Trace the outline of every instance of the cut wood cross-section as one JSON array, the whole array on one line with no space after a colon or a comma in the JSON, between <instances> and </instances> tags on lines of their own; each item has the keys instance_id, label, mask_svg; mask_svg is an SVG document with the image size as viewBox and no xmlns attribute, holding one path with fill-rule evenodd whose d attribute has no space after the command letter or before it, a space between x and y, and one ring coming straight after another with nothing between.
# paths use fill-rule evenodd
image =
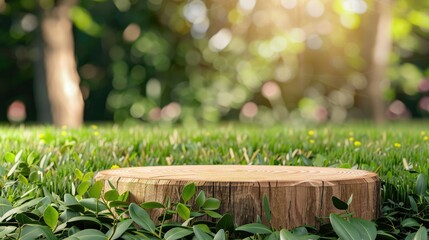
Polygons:
<instances>
[{"instance_id":1,"label":"cut wood cross-section","mask_svg":"<svg viewBox=\"0 0 429 240\"><path fill-rule=\"evenodd\" d=\"M306 224L315 226L319 226L318 217L326 217L333 212L339 212L333 205L331 200L333 196L337 197L345 201L353 194L353 201L350 206L350 210L358 217L370 220L378 217L380 205L380 182L377 174L367 171L350 169L284 166L205 165L196 166L163 166L124 168L101 171L96 176L97 180L101 179L105 180L105 188L109 189L109 180L119 192L130 191L130 201L140 203L151 201L164 202L168 196L173 202L178 201L182 190L185 185L192 182L196 184L198 190L203 190L208 197L214 197L221 200L220 213L230 212L238 225L255 222L258 215L266 222L263 205L263 198L264 194L268 197L272 215L271 223L273 227L285 227L289 229Z\"/></svg>"}]
</instances>

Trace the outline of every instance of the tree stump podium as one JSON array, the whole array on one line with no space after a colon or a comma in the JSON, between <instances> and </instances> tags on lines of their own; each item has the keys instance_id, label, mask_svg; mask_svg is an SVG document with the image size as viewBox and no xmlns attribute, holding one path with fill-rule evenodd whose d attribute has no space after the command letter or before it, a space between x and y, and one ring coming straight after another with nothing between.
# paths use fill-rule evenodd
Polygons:
<instances>
[{"instance_id":1,"label":"tree stump podium","mask_svg":"<svg viewBox=\"0 0 429 240\"><path fill-rule=\"evenodd\" d=\"M101 171L95 176L97 180L104 179L106 189L110 189L107 179L113 184L120 193L126 191L130 191L130 201L138 203L153 201L164 203L167 197L171 198L172 202L178 201L183 187L193 181L197 187L197 191L201 190L205 191L207 197L214 197L221 200L220 213L230 212L238 225L255 222L258 215L266 222L263 205L263 197L265 193L268 198L272 214L271 226L291 228L306 224L316 226L320 225L316 217L326 217L333 212L338 212L333 205L331 199L334 195L346 202L353 193L353 201L349 209L355 212L355 216L369 220L377 218L380 210L380 182L377 174L361 170L332 168L282 166L216 165L186 165L184 166L162 166L125 168Z\"/></svg>"}]
</instances>

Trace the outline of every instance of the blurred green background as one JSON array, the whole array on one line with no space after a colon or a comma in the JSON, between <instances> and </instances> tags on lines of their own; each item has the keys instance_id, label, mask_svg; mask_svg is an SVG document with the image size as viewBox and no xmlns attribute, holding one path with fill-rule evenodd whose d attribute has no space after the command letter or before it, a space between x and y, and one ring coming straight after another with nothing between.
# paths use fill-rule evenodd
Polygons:
<instances>
[{"instance_id":1,"label":"blurred green background","mask_svg":"<svg viewBox=\"0 0 429 240\"><path fill-rule=\"evenodd\" d=\"M160 122L191 124L203 122L215 123L224 120L271 124L284 121L339 122L356 119L371 119L376 111L389 120L428 117L429 110L429 2L416 0L376 1L352 0L206 0L84 0L74 4L70 12L73 28L77 68L80 78L80 88L85 102L84 121L112 121L120 123ZM0 122L10 121L34 123L40 120L41 110L36 110L35 97L39 87L34 75L41 66L37 62L38 29L40 25L41 9L53 7L60 1L48 0L0 0ZM375 71L372 57L378 49L389 49L387 68L382 70L386 77L372 79L371 74ZM380 88L381 107L375 107L371 99L375 96L370 90L371 81ZM11 106L23 110L21 118L10 118ZM375 41L378 31L388 28L389 33ZM377 28L376 21L383 16L387 20Z\"/></svg>"}]
</instances>

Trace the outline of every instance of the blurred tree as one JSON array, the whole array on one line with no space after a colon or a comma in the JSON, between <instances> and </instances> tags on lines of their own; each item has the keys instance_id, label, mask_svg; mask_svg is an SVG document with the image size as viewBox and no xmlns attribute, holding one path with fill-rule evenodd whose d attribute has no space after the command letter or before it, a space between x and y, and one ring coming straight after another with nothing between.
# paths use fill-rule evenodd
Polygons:
<instances>
[{"instance_id":1,"label":"blurred tree","mask_svg":"<svg viewBox=\"0 0 429 240\"><path fill-rule=\"evenodd\" d=\"M41 12L40 23L41 43L38 44L40 48L38 62L44 64L37 67L38 71L37 78L39 89L36 96L41 119L45 120L50 117L43 115L48 113L42 111L42 109L50 108L53 123L58 126L66 125L72 127L79 127L83 122L83 114L84 104L79 85L80 81L75 60L74 47L74 41L70 16L70 10L77 4L77 0L44 1L40 0L38 1Z\"/></svg>"},{"instance_id":2,"label":"blurred tree","mask_svg":"<svg viewBox=\"0 0 429 240\"><path fill-rule=\"evenodd\" d=\"M366 34L366 39L364 45L366 65L365 71L368 82L367 86L364 92L366 99L361 103L363 104L362 108L366 115L371 116L374 121L378 123L384 122L386 119L386 105L384 97L385 86L388 81L386 73L392 48L391 32L392 18L392 0L384 0L382 1L377 1L369 2L369 9L367 16L365 25L369 34Z\"/></svg>"}]
</instances>

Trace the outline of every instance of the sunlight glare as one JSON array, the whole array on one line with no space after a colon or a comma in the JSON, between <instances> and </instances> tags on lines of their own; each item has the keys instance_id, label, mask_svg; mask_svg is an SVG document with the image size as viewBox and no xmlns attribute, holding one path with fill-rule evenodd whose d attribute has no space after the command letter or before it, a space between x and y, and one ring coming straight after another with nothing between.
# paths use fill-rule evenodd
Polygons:
<instances>
[{"instance_id":1,"label":"sunlight glare","mask_svg":"<svg viewBox=\"0 0 429 240\"><path fill-rule=\"evenodd\" d=\"M322 16L325 10L324 6L322 2L318 0L311 0L307 3L306 8L306 10L309 16L316 18Z\"/></svg>"},{"instance_id":2,"label":"sunlight glare","mask_svg":"<svg viewBox=\"0 0 429 240\"><path fill-rule=\"evenodd\" d=\"M206 19L207 13L207 8L203 1L198 0L194 0L187 4L184 8L183 13L186 19L190 22L194 24L197 24L202 22Z\"/></svg>"},{"instance_id":3,"label":"sunlight glare","mask_svg":"<svg viewBox=\"0 0 429 240\"><path fill-rule=\"evenodd\" d=\"M239 4L238 4L241 9L247 12L249 12L253 10L256 4L256 0L239 0Z\"/></svg>"},{"instance_id":4,"label":"sunlight glare","mask_svg":"<svg viewBox=\"0 0 429 240\"><path fill-rule=\"evenodd\" d=\"M296 7L297 5L297 0L281 0L281 4L283 8L284 7L286 9L292 9Z\"/></svg>"},{"instance_id":5,"label":"sunlight glare","mask_svg":"<svg viewBox=\"0 0 429 240\"><path fill-rule=\"evenodd\" d=\"M290 41L295 42L304 42L306 38L306 34L305 31L300 28L294 28L290 30Z\"/></svg>"},{"instance_id":6,"label":"sunlight glare","mask_svg":"<svg viewBox=\"0 0 429 240\"><path fill-rule=\"evenodd\" d=\"M321 48L323 44L323 40L317 35L315 34L313 34L309 36L306 42L307 46L311 49L316 50Z\"/></svg>"},{"instance_id":7,"label":"sunlight glare","mask_svg":"<svg viewBox=\"0 0 429 240\"><path fill-rule=\"evenodd\" d=\"M222 29L211 37L209 41L209 46L211 50L216 52L225 49L231 41L232 39L232 34L230 30L225 28Z\"/></svg>"},{"instance_id":8,"label":"sunlight glare","mask_svg":"<svg viewBox=\"0 0 429 240\"><path fill-rule=\"evenodd\" d=\"M343 3L343 8L347 11L354 13L361 14L365 13L367 10L367 4L365 1L361 0L343 0L342 5Z\"/></svg>"}]
</instances>

